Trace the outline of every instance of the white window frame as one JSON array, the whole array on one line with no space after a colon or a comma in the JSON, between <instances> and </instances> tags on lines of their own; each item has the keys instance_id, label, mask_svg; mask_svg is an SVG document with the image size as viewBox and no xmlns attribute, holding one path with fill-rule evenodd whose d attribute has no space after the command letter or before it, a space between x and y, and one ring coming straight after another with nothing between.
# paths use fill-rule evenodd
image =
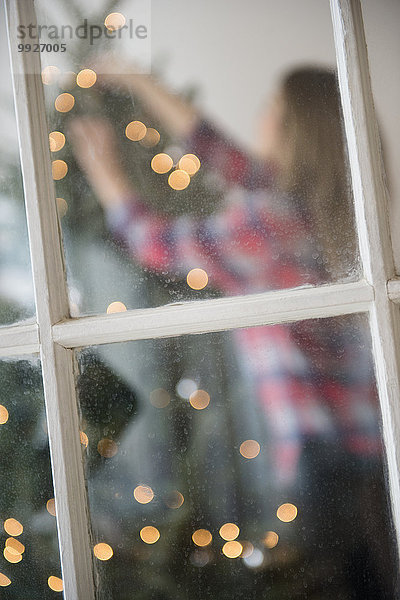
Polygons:
<instances>
[{"instance_id":1,"label":"white window frame","mask_svg":"<svg viewBox=\"0 0 400 600\"><path fill-rule=\"evenodd\" d=\"M360 0L330 0L339 78L354 194L357 227L364 278L355 283L344 283L189 303L181 303L111 315L70 318L62 241L56 207L49 149L45 106L38 53L17 53L17 25L36 22L33 0L5 0L12 69L14 74L14 91L37 313L37 324L22 324L0 328L0 356L14 357L39 353L42 365L64 590L66 600L95 600L95 575L79 428L74 372L74 350L82 346L226 330L234 328L368 312L372 337L374 361L381 406L393 519L399 543L400 539L400 483L399 474L400 452L400 310L400 279L396 278L389 230L387 202L379 139L374 110Z\"/></svg>"}]
</instances>

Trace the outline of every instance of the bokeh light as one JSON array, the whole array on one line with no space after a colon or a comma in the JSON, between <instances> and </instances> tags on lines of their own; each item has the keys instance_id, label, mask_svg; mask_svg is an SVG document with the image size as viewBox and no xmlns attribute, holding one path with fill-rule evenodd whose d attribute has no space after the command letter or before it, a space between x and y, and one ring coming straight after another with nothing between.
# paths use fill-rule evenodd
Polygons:
<instances>
[{"instance_id":1,"label":"bokeh light","mask_svg":"<svg viewBox=\"0 0 400 600\"><path fill-rule=\"evenodd\" d=\"M55 500L56 499L52 498L48 500L46 504L46 508L50 515L54 516L55 517L56 515Z\"/></svg>"},{"instance_id":2,"label":"bokeh light","mask_svg":"<svg viewBox=\"0 0 400 600\"><path fill-rule=\"evenodd\" d=\"M11 584L11 581L7 576L0 572L0 586L2 587L6 587Z\"/></svg>"},{"instance_id":3,"label":"bokeh light","mask_svg":"<svg viewBox=\"0 0 400 600\"><path fill-rule=\"evenodd\" d=\"M154 493L151 487L147 486L144 486L140 485L135 488L133 493L134 497L137 502L142 504L146 504L152 501L154 497Z\"/></svg>"},{"instance_id":4,"label":"bokeh light","mask_svg":"<svg viewBox=\"0 0 400 600\"><path fill-rule=\"evenodd\" d=\"M83 447L87 448L89 441L88 437L85 432L81 431L80 432L80 441Z\"/></svg>"},{"instance_id":5,"label":"bokeh light","mask_svg":"<svg viewBox=\"0 0 400 600\"><path fill-rule=\"evenodd\" d=\"M7 547L5 547L3 551L4 556L7 561L13 564L19 563L22 559L22 554L16 553Z\"/></svg>"},{"instance_id":6,"label":"bokeh light","mask_svg":"<svg viewBox=\"0 0 400 600\"><path fill-rule=\"evenodd\" d=\"M55 84L60 74L60 70L58 67L50 65L50 66L45 67L42 71L41 76L43 84L48 85L50 85Z\"/></svg>"},{"instance_id":7,"label":"bokeh light","mask_svg":"<svg viewBox=\"0 0 400 600\"><path fill-rule=\"evenodd\" d=\"M222 549L223 554L227 557L230 558L238 558L241 554L243 550L242 544L240 542L236 541L229 541L224 544L224 545Z\"/></svg>"},{"instance_id":8,"label":"bokeh light","mask_svg":"<svg viewBox=\"0 0 400 600\"><path fill-rule=\"evenodd\" d=\"M65 144L65 136L62 132L56 131L54 131L49 134L49 141L50 151L53 152L57 152L61 150L64 146Z\"/></svg>"},{"instance_id":9,"label":"bokeh light","mask_svg":"<svg viewBox=\"0 0 400 600\"><path fill-rule=\"evenodd\" d=\"M112 314L121 312L125 312L128 308L123 303L119 301L115 301L115 302L110 303L108 307L107 308L107 314Z\"/></svg>"},{"instance_id":10,"label":"bokeh light","mask_svg":"<svg viewBox=\"0 0 400 600\"><path fill-rule=\"evenodd\" d=\"M159 539L160 537L160 533L156 527L152 526L144 526L140 531L140 536L143 541L147 544L152 544L156 543Z\"/></svg>"},{"instance_id":11,"label":"bokeh light","mask_svg":"<svg viewBox=\"0 0 400 600\"><path fill-rule=\"evenodd\" d=\"M97 449L100 455L105 458L111 458L115 456L118 452L118 446L114 440L107 438L103 438L98 442Z\"/></svg>"},{"instance_id":12,"label":"bokeh light","mask_svg":"<svg viewBox=\"0 0 400 600\"><path fill-rule=\"evenodd\" d=\"M48 579L48 585L51 590L57 592L62 592L63 590L63 582L61 578L54 576L50 576Z\"/></svg>"},{"instance_id":13,"label":"bokeh light","mask_svg":"<svg viewBox=\"0 0 400 600\"><path fill-rule=\"evenodd\" d=\"M110 31L114 31L119 29L125 25L126 24L126 20L125 16L121 13L117 12L114 12L107 15L104 22L105 27Z\"/></svg>"},{"instance_id":14,"label":"bokeh light","mask_svg":"<svg viewBox=\"0 0 400 600\"><path fill-rule=\"evenodd\" d=\"M62 160L54 160L56 161L52 161L52 175L53 179L57 181L63 179L66 175L68 171L68 166L66 162Z\"/></svg>"},{"instance_id":15,"label":"bokeh light","mask_svg":"<svg viewBox=\"0 0 400 600\"><path fill-rule=\"evenodd\" d=\"M240 446L240 453L244 458L248 459L252 459L256 457L257 457L260 452L260 445L257 441L253 440L245 440Z\"/></svg>"},{"instance_id":16,"label":"bokeh light","mask_svg":"<svg viewBox=\"0 0 400 600\"><path fill-rule=\"evenodd\" d=\"M6 407L2 405L0 405L0 425L2 425L6 423L8 421L9 417L9 413Z\"/></svg>"},{"instance_id":17,"label":"bokeh light","mask_svg":"<svg viewBox=\"0 0 400 600\"><path fill-rule=\"evenodd\" d=\"M172 157L165 153L159 153L154 156L151 162L151 167L153 171L159 174L164 174L168 172L173 166L173 162Z\"/></svg>"},{"instance_id":18,"label":"bokeh light","mask_svg":"<svg viewBox=\"0 0 400 600\"><path fill-rule=\"evenodd\" d=\"M277 517L283 522L291 522L297 517L298 511L296 506L290 503L283 503L277 510Z\"/></svg>"},{"instance_id":19,"label":"bokeh light","mask_svg":"<svg viewBox=\"0 0 400 600\"><path fill-rule=\"evenodd\" d=\"M210 396L206 391L202 390L196 390L190 395L189 400L191 406L197 410L202 410L208 407L210 400Z\"/></svg>"},{"instance_id":20,"label":"bokeh light","mask_svg":"<svg viewBox=\"0 0 400 600\"><path fill-rule=\"evenodd\" d=\"M157 388L150 393L150 402L154 407L159 408L165 408L169 404L171 399L169 393L165 389L161 388Z\"/></svg>"},{"instance_id":21,"label":"bokeh light","mask_svg":"<svg viewBox=\"0 0 400 600\"><path fill-rule=\"evenodd\" d=\"M248 558L254 551L254 546L251 542L247 541L243 541L242 544L243 549L241 555L242 558Z\"/></svg>"},{"instance_id":22,"label":"bokeh light","mask_svg":"<svg viewBox=\"0 0 400 600\"><path fill-rule=\"evenodd\" d=\"M191 394L195 392L198 388L197 383L192 380L188 378L182 378L178 383L176 387L177 394L182 398L186 399L188 400Z\"/></svg>"},{"instance_id":23,"label":"bokeh light","mask_svg":"<svg viewBox=\"0 0 400 600\"><path fill-rule=\"evenodd\" d=\"M146 134L142 140L140 140L141 145L142 145L149 148L155 146L159 143L160 139L160 133L154 128L147 128Z\"/></svg>"},{"instance_id":24,"label":"bokeh light","mask_svg":"<svg viewBox=\"0 0 400 600\"><path fill-rule=\"evenodd\" d=\"M192 539L195 544L200 547L208 546L212 541L212 535L210 531L206 529L197 529L192 535Z\"/></svg>"},{"instance_id":25,"label":"bokeh light","mask_svg":"<svg viewBox=\"0 0 400 600\"><path fill-rule=\"evenodd\" d=\"M178 165L180 169L185 171L191 176L195 175L200 168L201 164L197 156L193 154L185 154L179 161Z\"/></svg>"},{"instance_id":26,"label":"bokeh light","mask_svg":"<svg viewBox=\"0 0 400 600\"><path fill-rule=\"evenodd\" d=\"M190 183L190 177L187 172L181 169L177 169L169 175L168 182L171 188L177 191L181 191L187 188Z\"/></svg>"},{"instance_id":27,"label":"bokeh light","mask_svg":"<svg viewBox=\"0 0 400 600\"><path fill-rule=\"evenodd\" d=\"M21 535L23 531L23 526L19 521L14 518L9 518L4 521L3 527L4 525L4 529L8 535L13 536L13 537Z\"/></svg>"},{"instance_id":28,"label":"bokeh light","mask_svg":"<svg viewBox=\"0 0 400 600\"><path fill-rule=\"evenodd\" d=\"M178 509L179 508L183 505L184 501L184 497L178 490L174 490L170 492L164 497L165 504L166 504L168 508L174 509Z\"/></svg>"},{"instance_id":29,"label":"bokeh light","mask_svg":"<svg viewBox=\"0 0 400 600\"><path fill-rule=\"evenodd\" d=\"M132 141L139 141L143 139L146 135L147 129L146 125L140 121L132 121L126 126L125 133L126 137Z\"/></svg>"},{"instance_id":30,"label":"bokeh light","mask_svg":"<svg viewBox=\"0 0 400 600\"><path fill-rule=\"evenodd\" d=\"M75 99L73 95L67 92L65 92L61 94L55 99L55 109L59 112L64 113L68 112L73 108L75 103Z\"/></svg>"},{"instance_id":31,"label":"bokeh light","mask_svg":"<svg viewBox=\"0 0 400 600\"><path fill-rule=\"evenodd\" d=\"M56 198L57 208L58 213L60 218L64 217L66 214L68 210L68 205L65 199L60 197L58 198Z\"/></svg>"},{"instance_id":32,"label":"bokeh light","mask_svg":"<svg viewBox=\"0 0 400 600\"><path fill-rule=\"evenodd\" d=\"M263 542L266 547L270 549L274 548L278 544L279 538L278 534L276 532L272 531L268 531L265 536Z\"/></svg>"},{"instance_id":33,"label":"bokeh light","mask_svg":"<svg viewBox=\"0 0 400 600\"><path fill-rule=\"evenodd\" d=\"M71 71L67 71L63 73L62 73L58 79L59 87L65 90L69 90L73 89L76 85L76 79L77 75L75 72Z\"/></svg>"},{"instance_id":34,"label":"bokeh light","mask_svg":"<svg viewBox=\"0 0 400 600\"><path fill-rule=\"evenodd\" d=\"M93 551L95 556L100 560L102 561L106 561L110 559L113 555L113 551L112 547L108 544L103 542L99 543L97 543L94 547Z\"/></svg>"},{"instance_id":35,"label":"bokeh light","mask_svg":"<svg viewBox=\"0 0 400 600\"><path fill-rule=\"evenodd\" d=\"M247 567L252 568L257 568L262 566L264 562L265 558L264 554L259 548L255 548L254 550L249 556L243 557L243 561Z\"/></svg>"},{"instance_id":36,"label":"bokeh light","mask_svg":"<svg viewBox=\"0 0 400 600\"><path fill-rule=\"evenodd\" d=\"M25 546L18 540L12 537L8 537L5 543L5 547L12 553L16 555L23 554L25 551Z\"/></svg>"},{"instance_id":37,"label":"bokeh light","mask_svg":"<svg viewBox=\"0 0 400 600\"><path fill-rule=\"evenodd\" d=\"M235 540L238 536L240 532L239 528L236 524L232 523L226 523L220 527L219 533L222 538L227 541L231 541Z\"/></svg>"},{"instance_id":38,"label":"bokeh light","mask_svg":"<svg viewBox=\"0 0 400 600\"><path fill-rule=\"evenodd\" d=\"M195 290L200 290L206 287L208 283L208 276L205 270L199 268L195 268L188 272L187 279L187 283L189 287Z\"/></svg>"},{"instance_id":39,"label":"bokeh light","mask_svg":"<svg viewBox=\"0 0 400 600\"><path fill-rule=\"evenodd\" d=\"M91 69L86 68L82 70L77 74L76 78L76 82L79 87L84 88L89 88L93 86L96 82L97 78L96 72Z\"/></svg>"}]
</instances>

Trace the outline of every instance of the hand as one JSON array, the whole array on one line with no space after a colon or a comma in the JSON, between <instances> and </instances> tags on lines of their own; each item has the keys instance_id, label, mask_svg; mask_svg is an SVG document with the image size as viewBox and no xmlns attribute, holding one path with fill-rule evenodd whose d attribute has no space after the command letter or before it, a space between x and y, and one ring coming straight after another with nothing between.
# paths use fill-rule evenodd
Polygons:
<instances>
[{"instance_id":1,"label":"hand","mask_svg":"<svg viewBox=\"0 0 400 600\"><path fill-rule=\"evenodd\" d=\"M80 117L72 120L69 125L67 134L73 148L74 154L80 166L85 173L89 182L104 206L118 205L125 201L131 193L131 187L128 179L122 168L115 133L110 123L104 119L93 117Z\"/></svg>"}]
</instances>

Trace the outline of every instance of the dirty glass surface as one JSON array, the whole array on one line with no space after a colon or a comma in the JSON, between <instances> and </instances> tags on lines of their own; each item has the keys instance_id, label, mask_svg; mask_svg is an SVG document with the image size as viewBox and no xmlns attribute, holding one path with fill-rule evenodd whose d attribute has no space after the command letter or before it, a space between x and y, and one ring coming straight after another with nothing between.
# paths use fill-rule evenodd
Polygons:
<instances>
[{"instance_id":1,"label":"dirty glass surface","mask_svg":"<svg viewBox=\"0 0 400 600\"><path fill-rule=\"evenodd\" d=\"M0 597L5 600L20 600L25 597L34 600L49 600L61 596L62 585L56 526L55 510L40 364L38 359L0 360L0 378L1 382L0 399L0 545Z\"/></svg>"},{"instance_id":2,"label":"dirty glass surface","mask_svg":"<svg viewBox=\"0 0 400 600\"><path fill-rule=\"evenodd\" d=\"M333 71L335 59L328 2L287 0L283 3L255 1L251 12L238 0L229 3L201 2L142 0L135 2L76 2L37 0L37 11L43 45L42 63L57 200L62 221L73 315L110 312L187 300L262 292L268 290L356 279L360 276L346 153L344 149L338 92ZM25 48L30 41L27 31L20 47Z\"/></svg>"},{"instance_id":3,"label":"dirty glass surface","mask_svg":"<svg viewBox=\"0 0 400 600\"><path fill-rule=\"evenodd\" d=\"M0 137L0 325L12 324L18 321L28 319L32 320L35 311L32 280L22 182L19 154L16 121L14 107L11 70L7 40L4 8L3 3L0 8L0 76L1 80L0 93L0 117L2 125L2 133Z\"/></svg>"},{"instance_id":4,"label":"dirty glass surface","mask_svg":"<svg viewBox=\"0 0 400 600\"><path fill-rule=\"evenodd\" d=\"M78 388L82 414L81 438L86 458L95 561L100 576L99 593L102 599L135 600L275 599L340 600L375 598L395 600L398 592L395 543L386 489L385 461L382 446L379 405L375 389L367 319L361 315L208 334L114 344L84 349L77 354L80 368Z\"/></svg>"}]
</instances>

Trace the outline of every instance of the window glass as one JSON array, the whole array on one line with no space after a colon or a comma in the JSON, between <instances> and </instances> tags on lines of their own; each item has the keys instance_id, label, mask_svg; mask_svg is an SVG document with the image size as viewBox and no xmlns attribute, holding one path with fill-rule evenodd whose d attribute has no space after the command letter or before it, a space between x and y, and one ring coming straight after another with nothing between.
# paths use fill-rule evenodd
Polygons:
<instances>
[{"instance_id":1,"label":"window glass","mask_svg":"<svg viewBox=\"0 0 400 600\"><path fill-rule=\"evenodd\" d=\"M17 131L13 97L12 80L7 41L4 8L3 4L0 9L0 74L1 78L0 97L0 115L2 126L2 133L0 137L0 325L9 324L28 318L32 319L35 311L26 221L24 206L24 199L18 145Z\"/></svg>"},{"instance_id":2,"label":"window glass","mask_svg":"<svg viewBox=\"0 0 400 600\"><path fill-rule=\"evenodd\" d=\"M256 1L250 12L239 1L229 2L229 19L224 4L210 0L200 3L155 0L151 2L87 2L67 12L70 2L37 1L41 38L51 51L42 53L42 58L56 194L62 220L68 270L72 314L100 313L202 298L237 295L359 278L359 268L346 152L343 143L340 104L334 71L335 59L328 2ZM20 46L25 48L30 39L26 31Z\"/></svg>"},{"instance_id":3,"label":"window glass","mask_svg":"<svg viewBox=\"0 0 400 600\"><path fill-rule=\"evenodd\" d=\"M0 542L1 546L0 565L0 578L1 598L12 600L27 598L34 600L53 599L62 587L56 526L55 509L40 364L37 359L0 361L0 379L2 383L0 393Z\"/></svg>"},{"instance_id":4,"label":"window glass","mask_svg":"<svg viewBox=\"0 0 400 600\"><path fill-rule=\"evenodd\" d=\"M263 597L285 599L395 598L397 573L395 545L387 496L379 407L374 383L367 319L359 315L209 334L115 344L84 349L77 354L80 367L78 383L82 415L82 439L85 447L96 562L104 595L118 600L136 597L141 599L214 598L255 600Z\"/></svg>"}]
</instances>

